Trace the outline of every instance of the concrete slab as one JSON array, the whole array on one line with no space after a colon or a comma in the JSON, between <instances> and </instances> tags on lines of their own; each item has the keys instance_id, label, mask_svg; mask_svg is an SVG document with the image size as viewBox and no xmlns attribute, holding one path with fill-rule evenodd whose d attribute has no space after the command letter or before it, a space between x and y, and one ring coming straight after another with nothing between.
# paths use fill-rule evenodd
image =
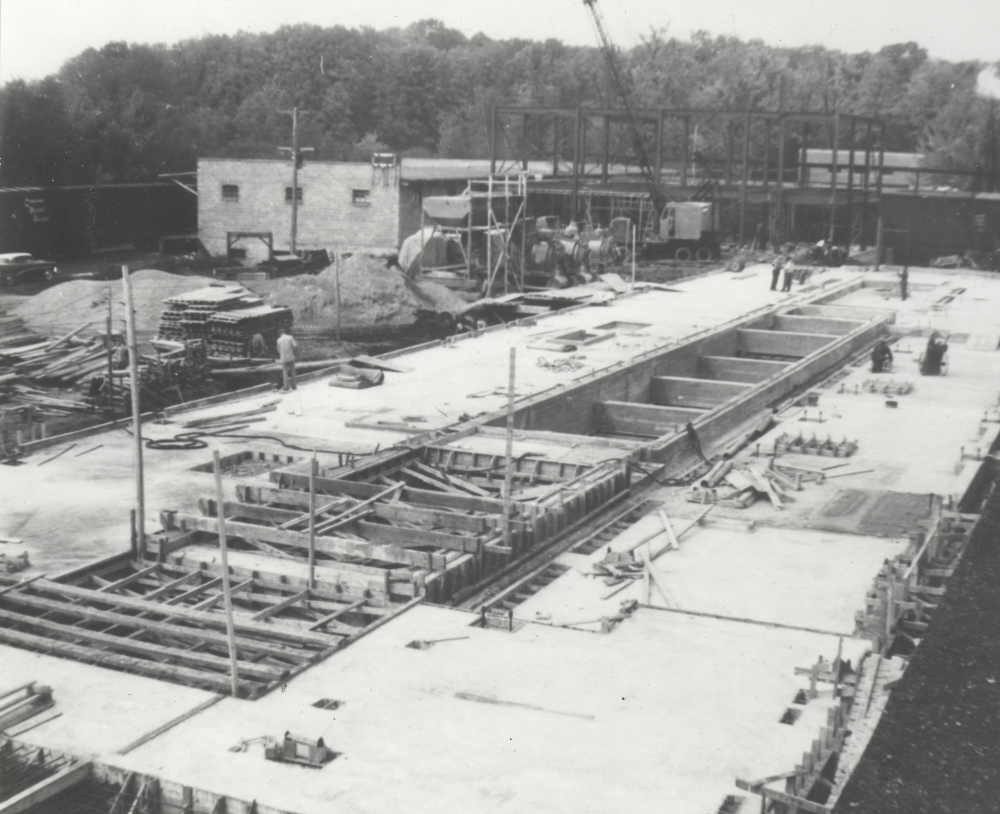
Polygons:
<instances>
[{"instance_id":1,"label":"concrete slab","mask_svg":"<svg viewBox=\"0 0 1000 814\"><path fill-rule=\"evenodd\" d=\"M394 810L497 811L508 810L669 812L699 814L717 809L737 776L762 776L787 769L799 759L824 723L830 699L811 701L794 727L777 723L805 681L794 669L836 654L837 638L641 610L608 637L530 625L513 634L468 627L470 614L435 608L416 608L329 661L290 682L286 690L253 704L225 701L117 762L124 767L308 814L330 811L332 805L359 812ZM342 756L318 772L265 762L259 744L237 754L228 750L242 739L282 733L288 729L309 737L320 736ZM470 639L438 644L425 651L405 648L407 641L465 635ZM337 711L320 711L309 705L322 696L345 702ZM849 646L846 657L857 659L862 648ZM508 705L481 702L469 697L512 702Z\"/></svg>"}]
</instances>

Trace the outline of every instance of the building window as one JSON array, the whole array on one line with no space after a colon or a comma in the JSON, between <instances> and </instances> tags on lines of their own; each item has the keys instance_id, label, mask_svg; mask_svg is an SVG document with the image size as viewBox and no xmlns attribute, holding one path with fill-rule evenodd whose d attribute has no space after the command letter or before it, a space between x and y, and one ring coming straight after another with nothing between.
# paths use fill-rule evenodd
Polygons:
<instances>
[{"instance_id":1,"label":"building window","mask_svg":"<svg viewBox=\"0 0 1000 814\"><path fill-rule=\"evenodd\" d=\"M295 197L298 204L303 202L303 187L295 187ZM292 187L285 187L285 202L290 204L292 201Z\"/></svg>"},{"instance_id":2,"label":"building window","mask_svg":"<svg viewBox=\"0 0 1000 814\"><path fill-rule=\"evenodd\" d=\"M977 232L986 232L986 216L984 212L973 216L973 229Z\"/></svg>"},{"instance_id":3,"label":"building window","mask_svg":"<svg viewBox=\"0 0 1000 814\"><path fill-rule=\"evenodd\" d=\"M239 186L231 184L223 184L221 190L222 200L227 201L239 201Z\"/></svg>"},{"instance_id":4,"label":"building window","mask_svg":"<svg viewBox=\"0 0 1000 814\"><path fill-rule=\"evenodd\" d=\"M370 205L370 189L352 189L352 203L356 205L363 205L365 206Z\"/></svg>"}]
</instances>

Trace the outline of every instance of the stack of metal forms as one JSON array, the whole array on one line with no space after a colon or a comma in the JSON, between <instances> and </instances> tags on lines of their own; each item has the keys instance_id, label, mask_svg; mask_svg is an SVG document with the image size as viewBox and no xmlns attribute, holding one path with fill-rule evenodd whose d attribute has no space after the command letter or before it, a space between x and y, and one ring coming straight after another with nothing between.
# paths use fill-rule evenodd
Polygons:
<instances>
[{"instance_id":1,"label":"stack of metal forms","mask_svg":"<svg viewBox=\"0 0 1000 814\"><path fill-rule=\"evenodd\" d=\"M258 334L262 336L269 350L273 350L280 329L291 327L294 318L289 307L264 305L263 299L239 287L210 286L163 300L167 307L161 314L159 333L161 339L184 341L202 339L208 342L209 354L225 356L247 356L252 338Z\"/></svg>"}]
</instances>

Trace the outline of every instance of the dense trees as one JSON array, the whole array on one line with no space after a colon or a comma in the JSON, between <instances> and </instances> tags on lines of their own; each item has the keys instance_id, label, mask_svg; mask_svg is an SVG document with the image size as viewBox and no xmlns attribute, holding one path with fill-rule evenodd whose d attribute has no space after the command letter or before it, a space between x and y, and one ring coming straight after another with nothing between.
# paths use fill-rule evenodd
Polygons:
<instances>
[{"instance_id":1,"label":"dense trees","mask_svg":"<svg viewBox=\"0 0 1000 814\"><path fill-rule=\"evenodd\" d=\"M367 158L374 148L409 154L478 157L487 155L489 109L494 105L619 105L598 49L566 46L559 41L492 40L480 34L470 39L432 19L405 28L382 31L296 25L263 35L208 36L169 47L115 43L88 50L67 61L58 74L36 82L11 81L0 90L0 185L146 180L161 172L192 170L199 155L277 157L277 146L289 143L290 118L279 111L295 106L307 112L302 118L302 144L314 147L320 159ZM788 49L700 32L683 41L655 29L622 58L637 106L777 107L782 75L787 76L786 105L791 108L892 116L890 149L926 151L935 165L988 169L997 167L998 119L996 102L976 94L976 77L983 65L932 60L916 43L891 44L877 53L847 54L818 47ZM701 147L709 152L718 147L709 140Z\"/></svg>"}]
</instances>

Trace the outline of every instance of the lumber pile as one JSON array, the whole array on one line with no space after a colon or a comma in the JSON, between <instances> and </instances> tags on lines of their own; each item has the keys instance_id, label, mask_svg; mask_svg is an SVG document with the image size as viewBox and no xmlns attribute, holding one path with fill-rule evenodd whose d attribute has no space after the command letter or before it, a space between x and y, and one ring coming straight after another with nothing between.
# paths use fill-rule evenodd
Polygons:
<instances>
[{"instance_id":1,"label":"lumber pile","mask_svg":"<svg viewBox=\"0 0 1000 814\"><path fill-rule=\"evenodd\" d=\"M31 331L20 317L6 314L4 310L0 310L0 349L10 348L39 341L44 338Z\"/></svg>"},{"instance_id":2,"label":"lumber pile","mask_svg":"<svg viewBox=\"0 0 1000 814\"><path fill-rule=\"evenodd\" d=\"M291 327L293 320L292 310L288 307L265 305L262 299L240 287L209 286L204 288L178 295L164 300L166 307L160 318L159 335L160 339L182 341L205 340L212 355L246 357L250 355L250 343L254 336L261 335L268 349L273 351L280 329Z\"/></svg>"}]
</instances>

